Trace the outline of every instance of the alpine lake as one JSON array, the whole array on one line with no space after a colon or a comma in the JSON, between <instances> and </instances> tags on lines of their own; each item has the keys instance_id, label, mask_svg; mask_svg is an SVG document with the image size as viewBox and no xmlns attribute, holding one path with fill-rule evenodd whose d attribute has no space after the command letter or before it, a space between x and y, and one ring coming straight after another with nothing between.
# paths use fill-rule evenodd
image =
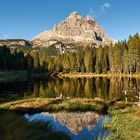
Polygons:
<instances>
[{"instance_id":1,"label":"alpine lake","mask_svg":"<svg viewBox=\"0 0 140 140\"><path fill-rule=\"evenodd\" d=\"M124 103L130 103L139 102L139 95L136 91L140 91L140 79L124 77L125 78L115 77L111 78L103 77L97 77L95 78L49 78L45 80L31 80L23 82L1 82L0 85L0 125L0 135L2 140L17 140L31 140L56 139L88 140L100 140L104 139L113 133L110 130L103 127L104 121L112 119L110 115L107 110L101 112L100 109L95 109L91 107L88 103L96 99L97 103L104 102L111 103L116 101L121 101ZM77 103L82 102L82 101L89 105L83 109L84 106L77 107L73 106ZM42 109L46 106L51 104L51 103L56 105L48 109ZM67 102L71 101L70 108L68 110L67 103ZM32 101L30 104L25 103L24 101ZM5 134L4 128L9 132ZM40 100L34 105L34 101L37 101ZM44 102L46 98L49 102ZM20 103L19 107L16 103ZM62 106L59 109L59 104ZM62 105L63 101L64 103L63 108ZM131 91L135 91L132 94ZM71 102L74 100L76 102ZM38 110L38 105L40 107Z\"/></svg>"}]
</instances>

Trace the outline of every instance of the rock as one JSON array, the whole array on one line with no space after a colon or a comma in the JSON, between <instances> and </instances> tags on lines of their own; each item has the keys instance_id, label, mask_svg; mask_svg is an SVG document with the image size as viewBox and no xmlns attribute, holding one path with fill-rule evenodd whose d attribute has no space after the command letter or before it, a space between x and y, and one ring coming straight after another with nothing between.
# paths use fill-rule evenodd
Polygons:
<instances>
[{"instance_id":1,"label":"rock","mask_svg":"<svg viewBox=\"0 0 140 140\"><path fill-rule=\"evenodd\" d=\"M22 39L8 39L6 40L0 40L0 46L4 46L4 45L9 47L13 47L18 45L21 46L32 46L32 43L29 41Z\"/></svg>"},{"instance_id":2,"label":"rock","mask_svg":"<svg viewBox=\"0 0 140 140\"><path fill-rule=\"evenodd\" d=\"M46 47L50 46L51 43L51 46L53 42L55 43L57 42L55 41L69 44L73 44L78 43L83 44L83 46L86 44L90 45L92 44L96 44L97 48L100 45L105 45L110 43L113 42L112 39L107 36L104 31L102 27L98 25L98 24L93 17L89 16L85 18L81 16L76 12L74 12L70 14L68 18L67 18L59 24L55 26L50 30L49 31L45 31L41 33L31 40L33 41L34 46L39 46Z\"/></svg>"}]
</instances>

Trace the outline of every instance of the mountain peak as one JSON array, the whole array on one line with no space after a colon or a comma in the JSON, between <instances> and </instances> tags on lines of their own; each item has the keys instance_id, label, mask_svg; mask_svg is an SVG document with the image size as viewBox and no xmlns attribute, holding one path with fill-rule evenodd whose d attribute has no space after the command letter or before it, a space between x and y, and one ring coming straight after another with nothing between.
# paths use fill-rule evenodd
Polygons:
<instances>
[{"instance_id":1,"label":"mountain peak","mask_svg":"<svg viewBox=\"0 0 140 140\"><path fill-rule=\"evenodd\" d=\"M88 15L87 17L86 15L86 20L93 21L95 21L93 17Z\"/></svg>"},{"instance_id":2,"label":"mountain peak","mask_svg":"<svg viewBox=\"0 0 140 140\"><path fill-rule=\"evenodd\" d=\"M84 45L87 44L91 45L92 44L96 44L96 46L103 45L105 45L111 43L112 41L105 33L101 26L99 26L97 22L94 20L92 16L88 16L85 18L79 15L79 13L74 11L75 12L70 13L70 15L65 19L67 20L62 21L57 25L53 27L54 28L48 31L44 32L43 32L38 35L33 39L33 43L42 46L46 46L50 44L51 41L51 44L55 41L56 44L56 41L65 43L70 44L74 44L79 43Z\"/></svg>"},{"instance_id":3,"label":"mountain peak","mask_svg":"<svg viewBox=\"0 0 140 140\"><path fill-rule=\"evenodd\" d=\"M78 15L79 17L79 13L76 11L72 12L71 12L69 16L77 16Z\"/></svg>"},{"instance_id":4,"label":"mountain peak","mask_svg":"<svg viewBox=\"0 0 140 140\"><path fill-rule=\"evenodd\" d=\"M72 12L71 12L68 17L69 18L85 18L83 17L76 11ZM85 20L89 20L94 21L94 18L92 16L88 15L87 15L85 19Z\"/></svg>"},{"instance_id":5,"label":"mountain peak","mask_svg":"<svg viewBox=\"0 0 140 140\"><path fill-rule=\"evenodd\" d=\"M71 13L70 14L68 18L82 18L82 16L79 16L81 15L77 12L75 11Z\"/></svg>"}]
</instances>

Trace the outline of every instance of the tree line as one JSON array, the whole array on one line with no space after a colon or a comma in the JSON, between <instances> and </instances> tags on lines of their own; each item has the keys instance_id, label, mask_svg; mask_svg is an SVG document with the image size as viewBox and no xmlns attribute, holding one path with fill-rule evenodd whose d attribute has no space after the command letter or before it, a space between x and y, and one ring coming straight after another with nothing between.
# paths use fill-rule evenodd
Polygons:
<instances>
[{"instance_id":1,"label":"tree line","mask_svg":"<svg viewBox=\"0 0 140 140\"><path fill-rule=\"evenodd\" d=\"M114 44L107 45L105 46L101 46L98 48L94 47L90 47L82 48L78 49L76 53L72 53L70 52L62 55L58 55L55 57L51 58L51 62L48 66L48 71L64 72L68 73L72 72L95 73L122 73L129 74L136 73L140 73L140 38L139 34L135 34L134 36L130 36L127 41L121 41Z\"/></svg>"},{"instance_id":2,"label":"tree line","mask_svg":"<svg viewBox=\"0 0 140 140\"><path fill-rule=\"evenodd\" d=\"M104 46L100 46L99 48L93 47L76 47L76 51L74 52L69 52L62 54L58 54L54 56L48 55L47 49L44 48L40 49L33 49L26 51L19 50L15 49L16 50L12 51L8 48L6 46L2 47L0 47L0 69L1 71L8 70L20 70L39 71L43 71L51 73L58 72L72 73L73 72L94 73L124 73L129 74L136 73L140 73L140 38L139 34L135 34L134 36L130 36L126 42L126 40L117 42L117 43Z\"/></svg>"},{"instance_id":3,"label":"tree line","mask_svg":"<svg viewBox=\"0 0 140 140\"><path fill-rule=\"evenodd\" d=\"M17 52L17 50L14 50L14 52L10 52L12 51L8 48L9 47L3 46L1 47L0 48L0 71L11 71L11 70L15 71L19 70L23 70L27 69L27 67L28 63L26 58L25 57L23 52L21 51Z\"/></svg>"},{"instance_id":4,"label":"tree line","mask_svg":"<svg viewBox=\"0 0 140 140\"><path fill-rule=\"evenodd\" d=\"M26 49L24 45L23 47L21 46L17 46L17 48L13 48L15 49L5 46L1 46L0 49L0 71L20 71L25 70L37 72L47 71L46 65L47 66L44 62L44 61L42 62L41 54L37 51L32 49L27 48ZM40 54L40 56L38 55Z\"/></svg>"}]
</instances>

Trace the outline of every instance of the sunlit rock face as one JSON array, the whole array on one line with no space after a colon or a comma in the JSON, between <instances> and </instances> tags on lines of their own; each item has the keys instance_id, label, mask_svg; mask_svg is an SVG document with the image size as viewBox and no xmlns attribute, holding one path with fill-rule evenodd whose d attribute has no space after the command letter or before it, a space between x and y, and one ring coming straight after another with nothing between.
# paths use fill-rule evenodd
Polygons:
<instances>
[{"instance_id":1,"label":"sunlit rock face","mask_svg":"<svg viewBox=\"0 0 140 140\"><path fill-rule=\"evenodd\" d=\"M42 114L47 115L48 115L53 117L56 121L57 120L63 125L70 129L70 131L74 134L78 134L82 129L87 128L88 130L89 131L90 131L101 117L101 116L93 112L75 112L69 113L65 112L51 113L51 114L47 112Z\"/></svg>"},{"instance_id":2,"label":"sunlit rock face","mask_svg":"<svg viewBox=\"0 0 140 140\"><path fill-rule=\"evenodd\" d=\"M52 46L52 42L55 41L64 43L69 44L83 44L83 46L86 44L91 45L93 44L97 46L102 45L110 44L112 41L112 39L107 36L104 31L102 27L98 25L98 23L93 18L89 16L85 18L81 16L76 12L73 12L63 21L59 24L55 26L50 30L49 31L45 31L36 36L32 41L33 42L35 46L42 46L47 47L51 44Z\"/></svg>"}]
</instances>

